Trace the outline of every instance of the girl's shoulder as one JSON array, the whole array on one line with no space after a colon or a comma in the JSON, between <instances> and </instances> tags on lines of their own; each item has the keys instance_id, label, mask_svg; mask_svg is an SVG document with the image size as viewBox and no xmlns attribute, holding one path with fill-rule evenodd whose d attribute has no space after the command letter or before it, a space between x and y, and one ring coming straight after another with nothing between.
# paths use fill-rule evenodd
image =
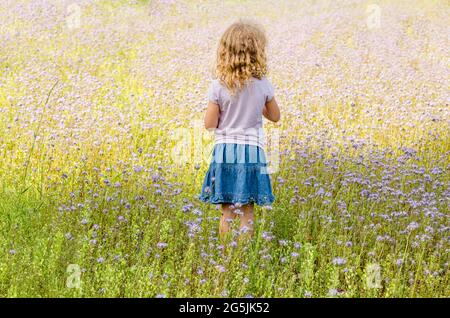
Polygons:
<instances>
[{"instance_id":1,"label":"girl's shoulder","mask_svg":"<svg viewBox=\"0 0 450 318\"><path fill-rule=\"evenodd\" d=\"M272 85L269 79L265 76L264 76L259 79L254 77L251 78L251 81L257 84L265 87L270 86Z\"/></svg>"},{"instance_id":2,"label":"girl's shoulder","mask_svg":"<svg viewBox=\"0 0 450 318\"><path fill-rule=\"evenodd\" d=\"M271 91L273 90L273 86L270 80L265 76L261 77L261 79L255 78L253 78L255 82L255 83L266 90L270 90Z\"/></svg>"},{"instance_id":3,"label":"girl's shoulder","mask_svg":"<svg viewBox=\"0 0 450 318\"><path fill-rule=\"evenodd\" d=\"M220 80L221 79L213 78L210 83L210 90L214 90L217 91L225 87Z\"/></svg>"},{"instance_id":4,"label":"girl's shoulder","mask_svg":"<svg viewBox=\"0 0 450 318\"><path fill-rule=\"evenodd\" d=\"M255 82L256 84L264 95L266 102L271 100L274 96L274 88L272 84L269 79L265 76L264 76L259 79L255 78Z\"/></svg>"}]
</instances>

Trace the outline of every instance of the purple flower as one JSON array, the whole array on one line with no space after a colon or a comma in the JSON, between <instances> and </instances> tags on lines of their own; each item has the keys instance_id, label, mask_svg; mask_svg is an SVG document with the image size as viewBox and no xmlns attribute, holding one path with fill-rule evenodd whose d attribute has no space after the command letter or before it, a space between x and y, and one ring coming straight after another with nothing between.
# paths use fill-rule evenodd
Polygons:
<instances>
[{"instance_id":1,"label":"purple flower","mask_svg":"<svg viewBox=\"0 0 450 318\"><path fill-rule=\"evenodd\" d=\"M182 211L185 212L185 213L190 211L193 207L193 205L191 204L187 204L182 207Z\"/></svg>"},{"instance_id":2,"label":"purple flower","mask_svg":"<svg viewBox=\"0 0 450 318\"><path fill-rule=\"evenodd\" d=\"M218 265L217 268L220 273L224 273L226 270L224 266L220 265Z\"/></svg>"},{"instance_id":3,"label":"purple flower","mask_svg":"<svg viewBox=\"0 0 450 318\"><path fill-rule=\"evenodd\" d=\"M287 240L279 240L279 244L282 246L286 246L288 244Z\"/></svg>"},{"instance_id":4,"label":"purple flower","mask_svg":"<svg viewBox=\"0 0 450 318\"><path fill-rule=\"evenodd\" d=\"M336 259L335 257L332 261L332 262L334 265L338 265L339 266L344 265L346 264L346 260L344 258L338 257Z\"/></svg>"},{"instance_id":5,"label":"purple flower","mask_svg":"<svg viewBox=\"0 0 450 318\"><path fill-rule=\"evenodd\" d=\"M411 232L412 231L418 228L419 228L419 224L418 223L413 221L414 222L409 223L408 227L407 225L407 230Z\"/></svg>"},{"instance_id":6,"label":"purple flower","mask_svg":"<svg viewBox=\"0 0 450 318\"><path fill-rule=\"evenodd\" d=\"M158 244L157 242L157 248L158 248L162 249L167 247L168 245L168 244L163 242L159 242Z\"/></svg>"},{"instance_id":7,"label":"purple flower","mask_svg":"<svg viewBox=\"0 0 450 318\"><path fill-rule=\"evenodd\" d=\"M143 169L143 167L141 166L135 166L134 169L134 171L138 173L142 171Z\"/></svg>"}]
</instances>

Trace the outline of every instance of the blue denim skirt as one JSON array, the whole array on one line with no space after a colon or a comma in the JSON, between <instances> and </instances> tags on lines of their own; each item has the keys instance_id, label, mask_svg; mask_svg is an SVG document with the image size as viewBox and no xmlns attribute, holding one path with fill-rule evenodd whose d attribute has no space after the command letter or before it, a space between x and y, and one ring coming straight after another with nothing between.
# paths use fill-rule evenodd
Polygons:
<instances>
[{"instance_id":1,"label":"blue denim skirt","mask_svg":"<svg viewBox=\"0 0 450 318\"><path fill-rule=\"evenodd\" d=\"M267 171L267 166L266 157L263 149L257 146L231 143L220 143L215 145L212 154L212 160L204 180L200 197L200 201L216 204L224 203L241 204L255 203L261 206L271 205L274 200L272 192L270 177Z\"/></svg>"}]
</instances>

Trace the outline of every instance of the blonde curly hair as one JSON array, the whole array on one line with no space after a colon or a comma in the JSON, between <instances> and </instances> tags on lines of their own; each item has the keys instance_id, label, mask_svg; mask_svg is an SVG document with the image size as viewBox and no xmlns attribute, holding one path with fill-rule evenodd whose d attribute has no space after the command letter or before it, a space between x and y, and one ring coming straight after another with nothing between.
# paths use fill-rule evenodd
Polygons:
<instances>
[{"instance_id":1,"label":"blonde curly hair","mask_svg":"<svg viewBox=\"0 0 450 318\"><path fill-rule=\"evenodd\" d=\"M238 90L242 89L251 77L261 79L267 72L266 52L265 50L267 41L264 30L254 22L241 20L230 25L222 36L218 46L215 67L215 77L219 79L230 91L234 95Z\"/></svg>"}]
</instances>

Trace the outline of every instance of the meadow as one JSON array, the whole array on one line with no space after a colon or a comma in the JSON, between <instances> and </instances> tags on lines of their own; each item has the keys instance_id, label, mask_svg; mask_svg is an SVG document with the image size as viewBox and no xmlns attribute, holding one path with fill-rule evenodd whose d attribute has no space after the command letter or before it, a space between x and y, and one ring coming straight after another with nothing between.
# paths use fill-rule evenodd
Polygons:
<instances>
[{"instance_id":1,"label":"meadow","mask_svg":"<svg viewBox=\"0 0 450 318\"><path fill-rule=\"evenodd\" d=\"M323 1L132 1L80 0L46 1L2 0L0 12L0 297L449 297L450 124L448 50L450 4L446 1ZM197 200L214 140L202 126L217 41L225 28L239 17L252 17L265 27L268 38L269 74L282 110L282 120L276 124L265 122L273 171L271 178L276 199L272 207L257 207L255 237L250 243L238 239L236 229L226 242L218 240L219 209Z\"/></svg>"}]
</instances>

